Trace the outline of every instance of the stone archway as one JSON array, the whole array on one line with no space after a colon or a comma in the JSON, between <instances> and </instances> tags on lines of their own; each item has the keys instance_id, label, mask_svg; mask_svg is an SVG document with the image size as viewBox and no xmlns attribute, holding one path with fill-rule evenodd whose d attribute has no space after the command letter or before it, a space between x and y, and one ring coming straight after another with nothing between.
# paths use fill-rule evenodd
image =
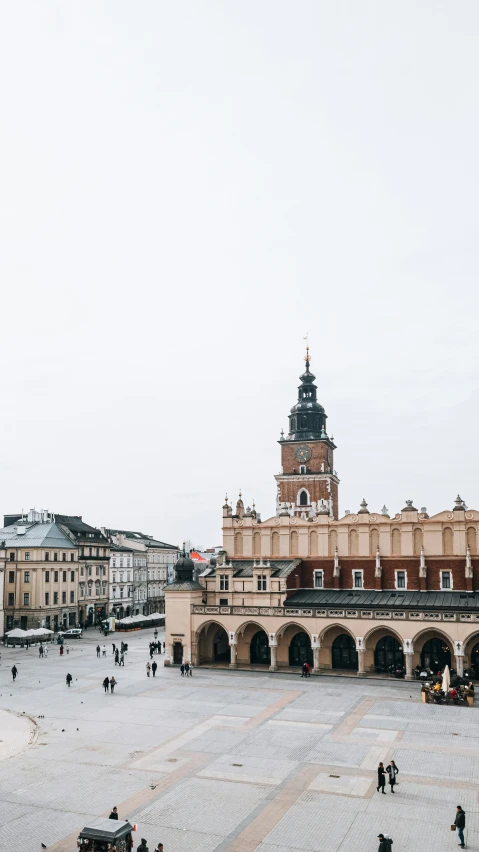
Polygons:
<instances>
[{"instance_id":1,"label":"stone archway","mask_svg":"<svg viewBox=\"0 0 479 852\"><path fill-rule=\"evenodd\" d=\"M429 668L435 672L441 670L447 664L450 668L453 660L454 643L447 635L440 630L434 628L430 628L420 632L413 640L415 653L414 658L414 662L419 664L423 670Z\"/></svg>"},{"instance_id":2,"label":"stone archway","mask_svg":"<svg viewBox=\"0 0 479 852\"><path fill-rule=\"evenodd\" d=\"M405 668L405 659L403 651L404 640L392 627L386 626L378 626L371 629L364 637L364 643L365 657L364 662L365 670L375 671L378 673L386 673L392 666L396 668Z\"/></svg>"},{"instance_id":3,"label":"stone archway","mask_svg":"<svg viewBox=\"0 0 479 852\"><path fill-rule=\"evenodd\" d=\"M266 632L262 629L255 632L251 639L250 646L250 664L271 665L271 655L268 636Z\"/></svg>"},{"instance_id":4,"label":"stone archway","mask_svg":"<svg viewBox=\"0 0 479 852\"><path fill-rule=\"evenodd\" d=\"M298 631L293 637L289 646L289 665L292 667L299 667L308 662L312 669L314 664L313 659L313 654L310 635L303 631Z\"/></svg>"},{"instance_id":5,"label":"stone archway","mask_svg":"<svg viewBox=\"0 0 479 852\"><path fill-rule=\"evenodd\" d=\"M333 641L331 650L332 652L332 669L358 671L358 654L356 648L356 643L352 636L348 633L341 633Z\"/></svg>"},{"instance_id":6,"label":"stone archway","mask_svg":"<svg viewBox=\"0 0 479 852\"><path fill-rule=\"evenodd\" d=\"M353 652L356 647L356 642L355 638L345 626L340 624L332 624L325 628L320 636L319 667L323 669L329 669L336 668L340 661L340 655L341 645L349 647L350 651L349 660L346 655L343 655L351 670L358 671L358 662L357 651L355 658ZM342 642L336 641L341 637L345 637ZM333 661L333 647L335 647L334 662ZM356 664L354 669L354 663Z\"/></svg>"},{"instance_id":7,"label":"stone archway","mask_svg":"<svg viewBox=\"0 0 479 852\"><path fill-rule=\"evenodd\" d=\"M229 663L231 658L230 648L228 635L225 629L219 622L210 621L200 626L196 633L196 645L197 649L196 664L209 664L219 662Z\"/></svg>"}]
</instances>

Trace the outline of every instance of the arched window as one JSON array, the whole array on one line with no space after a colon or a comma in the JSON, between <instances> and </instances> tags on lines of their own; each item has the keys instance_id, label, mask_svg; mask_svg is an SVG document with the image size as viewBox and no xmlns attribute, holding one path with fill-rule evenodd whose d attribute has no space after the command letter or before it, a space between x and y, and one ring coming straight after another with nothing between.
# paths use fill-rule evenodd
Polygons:
<instances>
[{"instance_id":1,"label":"arched window","mask_svg":"<svg viewBox=\"0 0 479 852\"><path fill-rule=\"evenodd\" d=\"M445 527L443 531L443 555L453 555L453 532L451 527Z\"/></svg>"},{"instance_id":2,"label":"arched window","mask_svg":"<svg viewBox=\"0 0 479 852\"><path fill-rule=\"evenodd\" d=\"M235 556L242 556L243 554L243 537L242 533L239 532L235 534Z\"/></svg>"},{"instance_id":3,"label":"arched window","mask_svg":"<svg viewBox=\"0 0 479 852\"><path fill-rule=\"evenodd\" d=\"M256 556L260 556L261 554L261 540L260 533L257 531L253 533L253 555Z\"/></svg>"},{"instance_id":4,"label":"arched window","mask_svg":"<svg viewBox=\"0 0 479 852\"><path fill-rule=\"evenodd\" d=\"M476 531L474 527L467 527L467 543L469 547L471 555L475 555L477 552L477 542Z\"/></svg>"},{"instance_id":5,"label":"arched window","mask_svg":"<svg viewBox=\"0 0 479 852\"><path fill-rule=\"evenodd\" d=\"M423 532L421 528L415 528L413 535L413 549L414 555L420 555L423 542Z\"/></svg>"},{"instance_id":6,"label":"arched window","mask_svg":"<svg viewBox=\"0 0 479 852\"><path fill-rule=\"evenodd\" d=\"M310 532L310 545L309 550L310 556L318 556L318 542L316 529Z\"/></svg>"},{"instance_id":7,"label":"arched window","mask_svg":"<svg viewBox=\"0 0 479 852\"><path fill-rule=\"evenodd\" d=\"M337 531L335 530L331 530L329 534L329 556L334 556L337 545Z\"/></svg>"},{"instance_id":8,"label":"arched window","mask_svg":"<svg viewBox=\"0 0 479 852\"><path fill-rule=\"evenodd\" d=\"M300 493L299 498L299 505L302 506L308 506L309 504L309 499L307 491L303 489Z\"/></svg>"},{"instance_id":9,"label":"arched window","mask_svg":"<svg viewBox=\"0 0 479 852\"><path fill-rule=\"evenodd\" d=\"M375 555L379 546L379 530L375 528L371 530L370 539L370 552Z\"/></svg>"},{"instance_id":10,"label":"arched window","mask_svg":"<svg viewBox=\"0 0 479 852\"><path fill-rule=\"evenodd\" d=\"M354 529L350 531L349 540L349 551L350 555L354 556L358 556L358 532Z\"/></svg>"},{"instance_id":11,"label":"arched window","mask_svg":"<svg viewBox=\"0 0 479 852\"><path fill-rule=\"evenodd\" d=\"M291 534L290 539L290 555L293 556L297 556L298 554L298 532L294 530Z\"/></svg>"},{"instance_id":12,"label":"arched window","mask_svg":"<svg viewBox=\"0 0 479 852\"><path fill-rule=\"evenodd\" d=\"M280 554L280 541L279 534L276 530L272 534L272 556L277 558Z\"/></svg>"},{"instance_id":13,"label":"arched window","mask_svg":"<svg viewBox=\"0 0 479 852\"><path fill-rule=\"evenodd\" d=\"M398 556L401 555L401 530L395 527L392 531L392 555Z\"/></svg>"}]
</instances>

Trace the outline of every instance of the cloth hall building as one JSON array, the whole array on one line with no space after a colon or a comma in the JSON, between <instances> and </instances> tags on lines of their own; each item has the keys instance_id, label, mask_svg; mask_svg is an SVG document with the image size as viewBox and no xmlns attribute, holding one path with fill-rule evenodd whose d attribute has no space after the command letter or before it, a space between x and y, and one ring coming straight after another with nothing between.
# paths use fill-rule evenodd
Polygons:
<instances>
[{"instance_id":1,"label":"cloth hall building","mask_svg":"<svg viewBox=\"0 0 479 852\"><path fill-rule=\"evenodd\" d=\"M358 511L338 518L338 477L334 467L335 444L328 434L325 409L320 405L307 351L305 372L301 375L298 398L289 416L289 433L280 437L281 473L276 476L277 498L275 516L263 521L254 508L244 507L241 493L234 510L227 499L223 507L223 546L216 563L194 582L192 561L185 557L177 562L176 581L166 589L166 622L168 662L175 664L190 659L195 665L221 663L231 666L265 665L271 670L310 662L315 673L332 669L354 671L361 675L403 665L409 679L416 665L438 669L447 663L461 674L466 666L474 667L479 677L479 560L478 553L479 511L469 510L458 495L451 508L430 517L425 509L418 510L409 499L397 514L370 511L364 499Z\"/></svg>"}]
</instances>

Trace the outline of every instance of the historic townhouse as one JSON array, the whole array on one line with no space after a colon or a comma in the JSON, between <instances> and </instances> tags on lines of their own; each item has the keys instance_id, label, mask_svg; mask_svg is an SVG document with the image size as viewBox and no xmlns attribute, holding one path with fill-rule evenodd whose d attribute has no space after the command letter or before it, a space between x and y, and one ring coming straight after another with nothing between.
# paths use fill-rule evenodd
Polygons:
<instances>
[{"instance_id":1,"label":"historic townhouse","mask_svg":"<svg viewBox=\"0 0 479 852\"><path fill-rule=\"evenodd\" d=\"M79 555L78 590L78 616L79 624L97 624L107 616L108 612L109 590L108 583L109 579L110 541L100 530L85 523L81 516L72 516L55 514L55 521L70 539L78 549Z\"/></svg>"},{"instance_id":2,"label":"historic townhouse","mask_svg":"<svg viewBox=\"0 0 479 852\"><path fill-rule=\"evenodd\" d=\"M262 521L255 508L245 507L241 495L234 510L226 499L223 509L223 548L216 565L196 584L192 579L190 559L180 560L177 581L167 589L167 633L171 661L190 656L194 663L228 662L231 667L238 665L295 666L309 659L314 671L334 669L355 671L360 675L372 670L384 670L391 665L405 665L408 678L417 664L439 668L447 662L462 672L465 664L475 666L479 676L479 572L478 543L479 511L468 509L459 495L451 508L430 517L424 507L419 510L407 499L401 511L391 516L385 506L380 512L371 512L364 498L357 512L338 518L338 478L334 465L335 445L327 430L325 409L319 404L308 352L305 371L301 377L297 401L289 416L289 433L280 437L282 468L276 478L276 516Z\"/></svg>"},{"instance_id":3,"label":"historic townhouse","mask_svg":"<svg viewBox=\"0 0 479 852\"><path fill-rule=\"evenodd\" d=\"M135 551L133 562L133 580L134 614L149 614L155 612L165 613L164 590L168 580L168 572L172 571L179 555L178 547L155 539L151 536L135 531L109 529L104 531L115 545L128 548Z\"/></svg>"}]
</instances>

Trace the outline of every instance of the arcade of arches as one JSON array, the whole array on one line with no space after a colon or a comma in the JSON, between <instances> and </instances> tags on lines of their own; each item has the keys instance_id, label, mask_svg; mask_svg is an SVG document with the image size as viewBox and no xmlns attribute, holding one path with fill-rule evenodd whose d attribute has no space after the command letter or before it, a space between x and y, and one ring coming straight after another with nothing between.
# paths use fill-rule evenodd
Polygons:
<instances>
[{"instance_id":1,"label":"arcade of arches","mask_svg":"<svg viewBox=\"0 0 479 852\"><path fill-rule=\"evenodd\" d=\"M387 627L375 627L360 640L341 624L331 624L325 628L322 634L312 635L299 623L287 623L275 633L267 633L259 622L246 622L230 633L217 621L208 621L199 627L192 645L192 664L221 664L232 667L265 666L272 670L284 667L299 668L307 661L315 672L331 670L355 672L360 674L388 672L392 668L404 667L410 676L415 665L438 671L447 664L462 673L464 659L474 670L479 679L479 632L472 634L466 643L452 641L440 631L425 629L419 632L413 641L406 642L393 630Z\"/></svg>"}]
</instances>

